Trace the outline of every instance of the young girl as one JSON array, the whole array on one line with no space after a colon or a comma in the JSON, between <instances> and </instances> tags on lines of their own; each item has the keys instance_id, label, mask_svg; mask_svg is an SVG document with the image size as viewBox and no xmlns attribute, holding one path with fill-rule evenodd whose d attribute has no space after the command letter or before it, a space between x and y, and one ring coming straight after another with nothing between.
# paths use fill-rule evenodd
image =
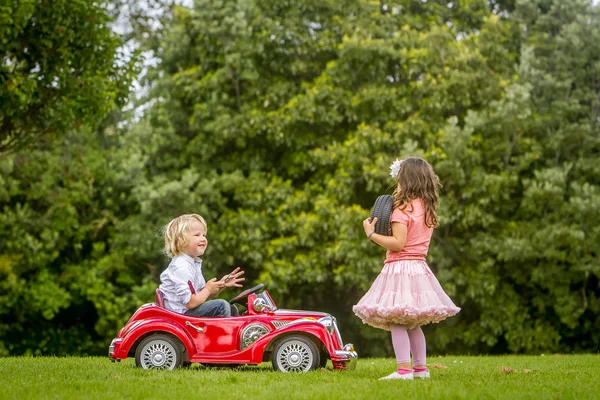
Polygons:
<instances>
[{"instance_id":1,"label":"young girl","mask_svg":"<svg viewBox=\"0 0 600 400\"><path fill-rule=\"evenodd\" d=\"M241 287L240 282L246 279L238 277L245 273L238 268L218 281L214 277L207 282L202 275L202 261L199 257L203 255L208 245L207 232L207 224L201 216L196 214L187 214L178 217L169 222L163 229L165 244L165 253L172 258L168 267L160 276L161 284L159 288L163 295L166 308L172 311L193 316L227 316L238 315L238 309L224 300L210 300L226 287Z\"/></svg>"},{"instance_id":2,"label":"young girl","mask_svg":"<svg viewBox=\"0 0 600 400\"><path fill-rule=\"evenodd\" d=\"M430 377L426 364L426 345L425 338L420 326L433 322L438 322L460 311L443 290L425 261L431 237L434 229L438 224L436 212L439 198L439 179L429 164L421 158L408 158L394 163L391 167L391 175L398 181L394 194L394 209L390 218L392 226L392 236L385 236L374 232L377 218L363 220L363 226L367 238L387 249L386 258L383 269L368 291L353 309L356 315L369 325L392 331L392 340L397 362L397 371L381 379L398 379L411 380L415 377L426 379ZM413 359L413 364L411 369L411 352Z\"/></svg>"}]
</instances>

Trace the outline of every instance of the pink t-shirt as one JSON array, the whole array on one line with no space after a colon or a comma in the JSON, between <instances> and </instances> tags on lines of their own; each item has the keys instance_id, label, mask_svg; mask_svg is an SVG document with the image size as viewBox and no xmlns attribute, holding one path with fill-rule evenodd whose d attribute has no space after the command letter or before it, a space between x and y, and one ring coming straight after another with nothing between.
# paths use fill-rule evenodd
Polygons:
<instances>
[{"instance_id":1,"label":"pink t-shirt","mask_svg":"<svg viewBox=\"0 0 600 400\"><path fill-rule=\"evenodd\" d=\"M407 226L407 238L404 248L399 252L387 250L385 263L402 260L418 260L425 261L429 245L434 228L429 228L425 223L425 210L423 202L420 198L411 202L412 206L412 212L409 204L405 210L394 209L390 219L391 223L397 222Z\"/></svg>"}]
</instances>

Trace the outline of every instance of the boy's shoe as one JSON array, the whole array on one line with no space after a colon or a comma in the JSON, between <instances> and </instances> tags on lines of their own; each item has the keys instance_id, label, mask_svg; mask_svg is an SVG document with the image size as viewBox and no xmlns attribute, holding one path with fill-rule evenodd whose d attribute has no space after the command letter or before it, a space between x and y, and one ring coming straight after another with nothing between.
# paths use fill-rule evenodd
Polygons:
<instances>
[{"instance_id":1,"label":"boy's shoe","mask_svg":"<svg viewBox=\"0 0 600 400\"><path fill-rule=\"evenodd\" d=\"M430 374L429 370L424 370L422 371L414 371L413 373L415 378L425 379L429 379L430 378Z\"/></svg>"},{"instance_id":2,"label":"boy's shoe","mask_svg":"<svg viewBox=\"0 0 600 400\"><path fill-rule=\"evenodd\" d=\"M401 374L396 371L389 375L381 378L378 380L392 380L396 379L405 380L413 380L414 376L413 372L412 372L405 374Z\"/></svg>"}]
</instances>

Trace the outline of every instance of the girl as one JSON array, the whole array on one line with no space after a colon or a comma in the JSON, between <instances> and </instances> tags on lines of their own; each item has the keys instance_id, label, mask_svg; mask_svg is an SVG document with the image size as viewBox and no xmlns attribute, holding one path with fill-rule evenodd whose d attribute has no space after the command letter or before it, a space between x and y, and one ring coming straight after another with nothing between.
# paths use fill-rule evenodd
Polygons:
<instances>
[{"instance_id":1,"label":"girl","mask_svg":"<svg viewBox=\"0 0 600 400\"><path fill-rule=\"evenodd\" d=\"M214 277L207 282L202 275L202 261L199 257L203 255L208 245L206 221L198 214L185 214L174 219L163 228L165 244L165 253L172 258L168 267L160 276L161 284L159 288L163 295L166 308L172 311L193 316L233 316L238 315L238 310L234 305L230 305L226 300L209 300L226 287L242 287L239 283L245 279L238 277L245 273L238 268L218 281Z\"/></svg>"},{"instance_id":2,"label":"girl","mask_svg":"<svg viewBox=\"0 0 600 400\"><path fill-rule=\"evenodd\" d=\"M439 198L439 179L429 164L421 158L410 158L403 160L396 160L391 167L391 176L397 179L397 186L394 192L394 209L390 218L392 226L392 237L375 233L376 218L363 220L363 226L367 238L387 249L386 258L383 269L368 291L353 309L354 313L366 323L372 326L391 331L398 369L391 374L379 379L398 379L411 380L415 377L426 379L430 377L426 364L426 345L425 338L420 326L433 322L438 322L460 311L443 290L425 261L430 241L434 228L438 226L436 210ZM413 364L411 369L411 352L413 359Z\"/></svg>"}]
</instances>

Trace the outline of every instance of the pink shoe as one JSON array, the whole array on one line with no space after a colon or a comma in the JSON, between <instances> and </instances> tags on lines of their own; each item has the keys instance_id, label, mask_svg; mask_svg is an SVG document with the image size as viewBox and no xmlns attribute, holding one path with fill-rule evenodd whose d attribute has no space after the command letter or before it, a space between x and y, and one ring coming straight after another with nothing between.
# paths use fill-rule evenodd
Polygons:
<instances>
[{"instance_id":1,"label":"pink shoe","mask_svg":"<svg viewBox=\"0 0 600 400\"><path fill-rule=\"evenodd\" d=\"M405 380L413 380L414 376L413 372L412 372L405 374L401 374L396 371L389 375L381 378L378 380L392 380L396 379Z\"/></svg>"}]
</instances>

